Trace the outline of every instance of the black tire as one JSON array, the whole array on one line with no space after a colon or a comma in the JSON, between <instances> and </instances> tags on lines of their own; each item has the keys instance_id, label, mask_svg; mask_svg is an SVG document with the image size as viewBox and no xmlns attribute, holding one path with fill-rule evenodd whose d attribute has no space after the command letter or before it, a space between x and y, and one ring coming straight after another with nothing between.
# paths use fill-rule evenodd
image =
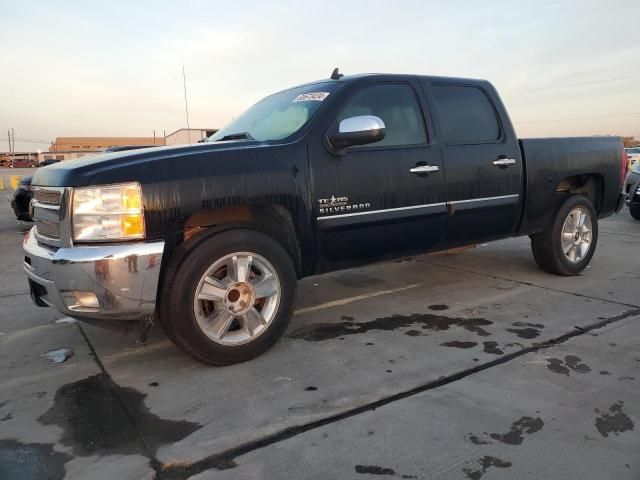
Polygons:
<instances>
[{"instance_id":1,"label":"black tire","mask_svg":"<svg viewBox=\"0 0 640 480\"><path fill-rule=\"evenodd\" d=\"M640 205L630 205L629 209L632 217L637 220L640 220Z\"/></svg>"},{"instance_id":2,"label":"black tire","mask_svg":"<svg viewBox=\"0 0 640 480\"><path fill-rule=\"evenodd\" d=\"M262 354L275 344L285 331L293 314L297 285L297 277L293 261L285 249L272 238L262 233L248 229L234 229L211 235L206 235L195 242L189 241L177 251L165 274L167 279L162 287L161 300L159 307L158 318L169 338L183 351L196 359L208 364L221 366L244 362ZM274 317L263 332L254 339L245 344L229 346L216 343L208 337L198 325L194 309L194 298L198 284L207 269L219 259L236 252L253 252L267 259L275 269L279 280L281 296Z\"/></svg>"},{"instance_id":3,"label":"black tire","mask_svg":"<svg viewBox=\"0 0 640 480\"><path fill-rule=\"evenodd\" d=\"M586 268L594 254L598 238L598 229L597 214L592 204L584 195L573 195L566 199L558 209L549 228L545 231L531 236L531 244L534 258L537 264L544 270L551 273L564 276L577 275ZM590 248L580 261L573 262L567 258L562 249L562 228L570 212L577 207L582 207L589 214L592 225Z\"/></svg>"}]
</instances>

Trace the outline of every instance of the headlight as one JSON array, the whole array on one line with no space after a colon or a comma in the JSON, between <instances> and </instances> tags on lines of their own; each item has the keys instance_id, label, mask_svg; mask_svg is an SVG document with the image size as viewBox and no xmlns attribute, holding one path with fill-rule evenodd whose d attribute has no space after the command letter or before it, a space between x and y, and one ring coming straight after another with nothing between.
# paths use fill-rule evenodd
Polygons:
<instances>
[{"instance_id":1,"label":"headlight","mask_svg":"<svg viewBox=\"0 0 640 480\"><path fill-rule=\"evenodd\" d=\"M145 231L141 189L139 183L135 182L97 187L77 188L73 190L72 214L73 238L76 242L91 241L121 240L142 239L145 235Z\"/></svg>"}]
</instances>

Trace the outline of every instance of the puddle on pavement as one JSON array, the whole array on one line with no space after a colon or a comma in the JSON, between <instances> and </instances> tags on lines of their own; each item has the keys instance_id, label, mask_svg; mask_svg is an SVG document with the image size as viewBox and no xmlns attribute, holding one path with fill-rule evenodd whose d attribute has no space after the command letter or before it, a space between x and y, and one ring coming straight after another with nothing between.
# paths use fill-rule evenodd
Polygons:
<instances>
[{"instance_id":1,"label":"puddle on pavement","mask_svg":"<svg viewBox=\"0 0 640 480\"><path fill-rule=\"evenodd\" d=\"M564 360L552 357L547 359L547 368L555 373L563 374L569 376L571 371L579 373L587 373L591 371L591 369L588 365L581 363L581 359L579 357L572 355L566 355Z\"/></svg>"},{"instance_id":2,"label":"puddle on pavement","mask_svg":"<svg viewBox=\"0 0 640 480\"><path fill-rule=\"evenodd\" d=\"M450 341L445 343L439 344L443 346L456 348L463 349L467 349L472 348L475 346L477 346L477 342L463 341Z\"/></svg>"},{"instance_id":3,"label":"puddle on pavement","mask_svg":"<svg viewBox=\"0 0 640 480\"><path fill-rule=\"evenodd\" d=\"M453 327L459 327L483 337L491 335L483 328L494 323L483 318L456 318L424 313L425 314L401 315L395 315L380 318L367 322L356 322L350 317L342 317L343 321L331 324L327 323L319 323L301 327L293 331L289 336L293 338L308 341L322 341L337 338L344 336L364 333L374 330L391 331L409 327L419 327L426 331L440 331L447 330Z\"/></svg>"},{"instance_id":4,"label":"puddle on pavement","mask_svg":"<svg viewBox=\"0 0 640 480\"><path fill-rule=\"evenodd\" d=\"M0 479L15 480L62 480L66 474L65 464L72 458L68 454L54 451L52 444L24 443L19 442L14 439L2 439L0 443Z\"/></svg>"},{"instance_id":5,"label":"puddle on pavement","mask_svg":"<svg viewBox=\"0 0 640 480\"><path fill-rule=\"evenodd\" d=\"M524 322L514 322L511 326L520 327L522 328L507 328L506 330L517 335L518 337L526 339L532 339L538 337L542 333L541 331L545 326L541 324L528 323Z\"/></svg>"},{"instance_id":6,"label":"puddle on pavement","mask_svg":"<svg viewBox=\"0 0 640 480\"><path fill-rule=\"evenodd\" d=\"M198 424L186 421L176 421L163 419L150 412L144 401L147 395L128 387L112 386L102 373L83 380L62 386L56 392L53 406L37 420L44 425L56 425L62 428L63 432L60 443L73 449L75 455L86 456L94 454L146 454L135 428L140 432L152 454L162 445L178 442L202 427ZM122 408L123 404L135 422L136 427L132 425L128 415Z\"/></svg>"},{"instance_id":7,"label":"puddle on pavement","mask_svg":"<svg viewBox=\"0 0 640 480\"><path fill-rule=\"evenodd\" d=\"M503 350L499 348L498 343L494 341L487 341L483 342L483 344L484 349L482 350L486 353L496 355L503 355Z\"/></svg>"},{"instance_id":8,"label":"puddle on pavement","mask_svg":"<svg viewBox=\"0 0 640 480\"><path fill-rule=\"evenodd\" d=\"M623 401L618 401L609 407L609 413L602 413L599 409L594 410L601 415L595 420L595 425L600 434L604 437L609 437L610 433L617 435L626 431L634 430L634 423L622 410L624 403Z\"/></svg>"},{"instance_id":9,"label":"puddle on pavement","mask_svg":"<svg viewBox=\"0 0 640 480\"><path fill-rule=\"evenodd\" d=\"M463 471L469 479L474 480L478 480L492 467L503 469L511 467L513 463L491 456L485 456L477 461L481 467L474 469L468 468L464 468Z\"/></svg>"},{"instance_id":10,"label":"puddle on pavement","mask_svg":"<svg viewBox=\"0 0 640 480\"><path fill-rule=\"evenodd\" d=\"M435 311L440 311L447 310L449 307L447 305L443 304L435 304L427 306L429 309Z\"/></svg>"},{"instance_id":11,"label":"puddle on pavement","mask_svg":"<svg viewBox=\"0 0 640 480\"><path fill-rule=\"evenodd\" d=\"M544 423L542 419L538 417L534 418L532 417L524 416L512 423L510 430L506 433L490 433L484 432L484 435L499 442L510 445L521 445L524 440L524 434L530 435L538 432L544 427ZM485 445L491 443L487 438L483 439L478 435L470 435L469 440L476 445Z\"/></svg>"},{"instance_id":12,"label":"puddle on pavement","mask_svg":"<svg viewBox=\"0 0 640 480\"><path fill-rule=\"evenodd\" d=\"M62 363L72 357L74 353L71 349L65 348L54 350L45 353L43 356L49 359L53 363Z\"/></svg>"},{"instance_id":13,"label":"puddle on pavement","mask_svg":"<svg viewBox=\"0 0 640 480\"><path fill-rule=\"evenodd\" d=\"M407 475L405 474L401 475L397 474L394 470L390 468L373 465L355 465L355 472L359 474L367 475L386 476L398 476L404 479L415 479L419 477L412 475Z\"/></svg>"}]
</instances>

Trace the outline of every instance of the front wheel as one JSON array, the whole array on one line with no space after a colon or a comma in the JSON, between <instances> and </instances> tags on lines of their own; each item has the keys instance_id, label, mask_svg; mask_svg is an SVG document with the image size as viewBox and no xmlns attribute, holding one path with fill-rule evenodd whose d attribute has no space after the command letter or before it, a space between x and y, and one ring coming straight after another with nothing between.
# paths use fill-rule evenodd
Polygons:
<instances>
[{"instance_id":1,"label":"front wheel","mask_svg":"<svg viewBox=\"0 0 640 480\"><path fill-rule=\"evenodd\" d=\"M640 205L630 205L630 213L633 218L637 220L640 220Z\"/></svg>"},{"instance_id":2,"label":"front wheel","mask_svg":"<svg viewBox=\"0 0 640 480\"><path fill-rule=\"evenodd\" d=\"M293 261L284 248L269 236L253 230L239 229L216 234L200 241L179 255L180 261L166 272L170 279L163 289L159 315L160 321L171 340L185 352L203 362L215 365L225 365L243 362L259 355L271 347L283 334L291 318L294 305L297 279Z\"/></svg>"},{"instance_id":3,"label":"front wheel","mask_svg":"<svg viewBox=\"0 0 640 480\"><path fill-rule=\"evenodd\" d=\"M550 226L546 231L531 236L532 251L537 264L543 269L551 273L565 276L576 275L583 271L589 263L595 251L598 237L598 228L597 215L590 201L582 195L575 195L568 198L560 207L556 213Z\"/></svg>"}]
</instances>

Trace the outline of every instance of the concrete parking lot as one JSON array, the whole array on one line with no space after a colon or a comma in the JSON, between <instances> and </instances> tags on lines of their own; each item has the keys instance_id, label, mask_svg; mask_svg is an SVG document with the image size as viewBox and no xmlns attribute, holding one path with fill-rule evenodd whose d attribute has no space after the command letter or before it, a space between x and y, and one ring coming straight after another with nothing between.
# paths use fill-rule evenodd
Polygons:
<instances>
[{"instance_id":1,"label":"concrete parking lot","mask_svg":"<svg viewBox=\"0 0 640 480\"><path fill-rule=\"evenodd\" d=\"M74 322L51 309L32 306L22 268L21 239L31 225L16 221L3 197L0 212L0 479L214 479L344 479L391 478L488 480L493 478L640 479L640 288L640 225L626 211L601 223L598 248L591 266L580 276L565 279L541 272L532 260L528 238L509 239L460 252L420 256L301 280L297 310L286 336L270 352L248 363L222 368L204 366L179 352L156 326L146 344L135 344L136 328L123 333ZM53 361L47 353L65 349ZM15 171L0 169L5 179Z\"/></svg>"}]
</instances>

